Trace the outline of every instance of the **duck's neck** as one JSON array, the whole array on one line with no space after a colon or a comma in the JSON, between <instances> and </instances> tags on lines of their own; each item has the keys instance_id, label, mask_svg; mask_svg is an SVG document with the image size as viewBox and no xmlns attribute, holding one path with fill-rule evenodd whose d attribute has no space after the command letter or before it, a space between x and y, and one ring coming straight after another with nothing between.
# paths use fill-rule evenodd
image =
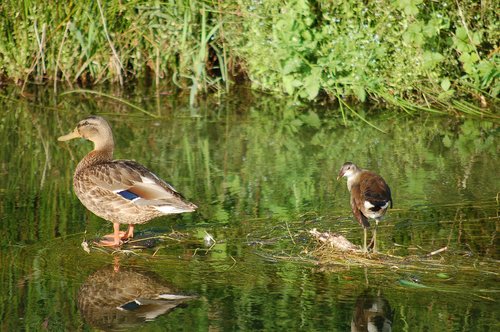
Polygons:
<instances>
[{"instance_id":1,"label":"duck's neck","mask_svg":"<svg viewBox=\"0 0 500 332\"><path fill-rule=\"evenodd\" d=\"M75 175L84 169L92 166L109 162L113 160L113 147L108 146L100 149L95 149L85 156L79 163L75 171Z\"/></svg>"}]
</instances>

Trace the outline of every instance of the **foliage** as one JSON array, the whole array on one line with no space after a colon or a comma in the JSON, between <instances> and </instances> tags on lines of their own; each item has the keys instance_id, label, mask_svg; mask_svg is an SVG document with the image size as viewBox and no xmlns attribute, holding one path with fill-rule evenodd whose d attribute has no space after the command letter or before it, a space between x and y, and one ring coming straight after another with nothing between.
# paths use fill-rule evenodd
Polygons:
<instances>
[{"instance_id":1,"label":"foliage","mask_svg":"<svg viewBox=\"0 0 500 332\"><path fill-rule=\"evenodd\" d=\"M299 98L314 99L322 92L336 98L354 97L362 102L369 97L397 104L404 100L411 101L415 104L426 103L440 104L468 93L477 96L497 98L499 85L498 48L499 33L497 12L487 9L495 7L492 2L456 1L424 2L419 0L395 1L346 1L342 2L293 0L286 2L286 7L280 2L255 2L256 5L244 7L244 14L247 18L245 40L234 39L241 43L234 47L240 57L246 60L249 76L254 84L269 90L282 91Z\"/></svg>"},{"instance_id":2,"label":"foliage","mask_svg":"<svg viewBox=\"0 0 500 332\"><path fill-rule=\"evenodd\" d=\"M145 77L153 79L159 88L171 83L189 92L191 104L195 103L197 94L228 89L230 81L246 76L255 88L291 95L294 99L319 100L323 98L383 101L410 109L417 109L421 106L457 109L467 113L489 112L454 101L458 98L472 97L482 106L497 102L499 83L499 21L494 1L464 1L380 0L376 1L278 0L269 1L249 0L227 1L195 0L141 1L104 1L56 3L47 0L34 2L7 0L2 3L0 17L0 76L19 82L53 80L55 88L58 81L64 81L67 85L125 81Z\"/></svg>"}]
</instances>

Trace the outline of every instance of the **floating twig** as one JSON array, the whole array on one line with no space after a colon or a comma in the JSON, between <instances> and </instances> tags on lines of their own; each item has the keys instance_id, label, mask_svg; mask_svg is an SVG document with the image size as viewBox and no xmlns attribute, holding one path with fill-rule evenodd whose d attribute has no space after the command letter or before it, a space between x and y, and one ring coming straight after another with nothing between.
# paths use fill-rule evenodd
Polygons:
<instances>
[{"instance_id":1,"label":"floating twig","mask_svg":"<svg viewBox=\"0 0 500 332\"><path fill-rule=\"evenodd\" d=\"M442 248L441 248L430 253L426 255L426 257L430 257L434 255L438 254L447 250L449 248L446 246Z\"/></svg>"}]
</instances>

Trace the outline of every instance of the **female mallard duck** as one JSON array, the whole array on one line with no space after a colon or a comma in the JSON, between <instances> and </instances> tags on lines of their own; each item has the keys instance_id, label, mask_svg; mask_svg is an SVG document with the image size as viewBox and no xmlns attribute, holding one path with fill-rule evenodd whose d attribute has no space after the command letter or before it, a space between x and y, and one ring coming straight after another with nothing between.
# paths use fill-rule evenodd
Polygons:
<instances>
[{"instance_id":1,"label":"female mallard duck","mask_svg":"<svg viewBox=\"0 0 500 332\"><path fill-rule=\"evenodd\" d=\"M114 141L111 129L108 123L104 118L97 116L91 116L80 121L74 131L57 139L61 142L80 137L92 141L95 148L80 161L75 171L73 184L76 195L85 207L98 216L113 223L114 233L106 236L99 244L106 246L118 246L125 240L133 237L135 224L141 224L161 215L175 214L195 211L196 205L188 201L169 184L135 161L127 160L113 160ZM128 232L120 232L120 224L128 224Z\"/></svg>"}]
</instances>

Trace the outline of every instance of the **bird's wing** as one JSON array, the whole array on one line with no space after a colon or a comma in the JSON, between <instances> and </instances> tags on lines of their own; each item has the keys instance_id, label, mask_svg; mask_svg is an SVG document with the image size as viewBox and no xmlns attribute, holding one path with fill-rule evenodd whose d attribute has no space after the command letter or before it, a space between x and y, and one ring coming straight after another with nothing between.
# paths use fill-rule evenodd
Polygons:
<instances>
[{"instance_id":1,"label":"bird's wing","mask_svg":"<svg viewBox=\"0 0 500 332\"><path fill-rule=\"evenodd\" d=\"M392 203L391 192L389 187L384 180L384 179L375 173L371 172L365 172L360 175L359 185L362 198L365 201L367 201L374 205L383 205L390 201L392 208Z\"/></svg>"},{"instance_id":2,"label":"bird's wing","mask_svg":"<svg viewBox=\"0 0 500 332\"><path fill-rule=\"evenodd\" d=\"M363 206L364 204L364 200L361 194L360 188L359 184L356 184L351 187L351 208L353 213L359 224L365 228L369 228L370 224L366 216L364 216L359 207Z\"/></svg>"},{"instance_id":3,"label":"bird's wing","mask_svg":"<svg viewBox=\"0 0 500 332\"><path fill-rule=\"evenodd\" d=\"M186 201L182 195L176 191L174 187L159 178L143 166L134 161L124 160L118 160L110 163L93 166L91 177L92 176L95 185L103 189L113 192L116 196L130 201L139 206L148 206L165 207L165 210L173 209L171 212L194 211L194 205Z\"/></svg>"}]
</instances>

